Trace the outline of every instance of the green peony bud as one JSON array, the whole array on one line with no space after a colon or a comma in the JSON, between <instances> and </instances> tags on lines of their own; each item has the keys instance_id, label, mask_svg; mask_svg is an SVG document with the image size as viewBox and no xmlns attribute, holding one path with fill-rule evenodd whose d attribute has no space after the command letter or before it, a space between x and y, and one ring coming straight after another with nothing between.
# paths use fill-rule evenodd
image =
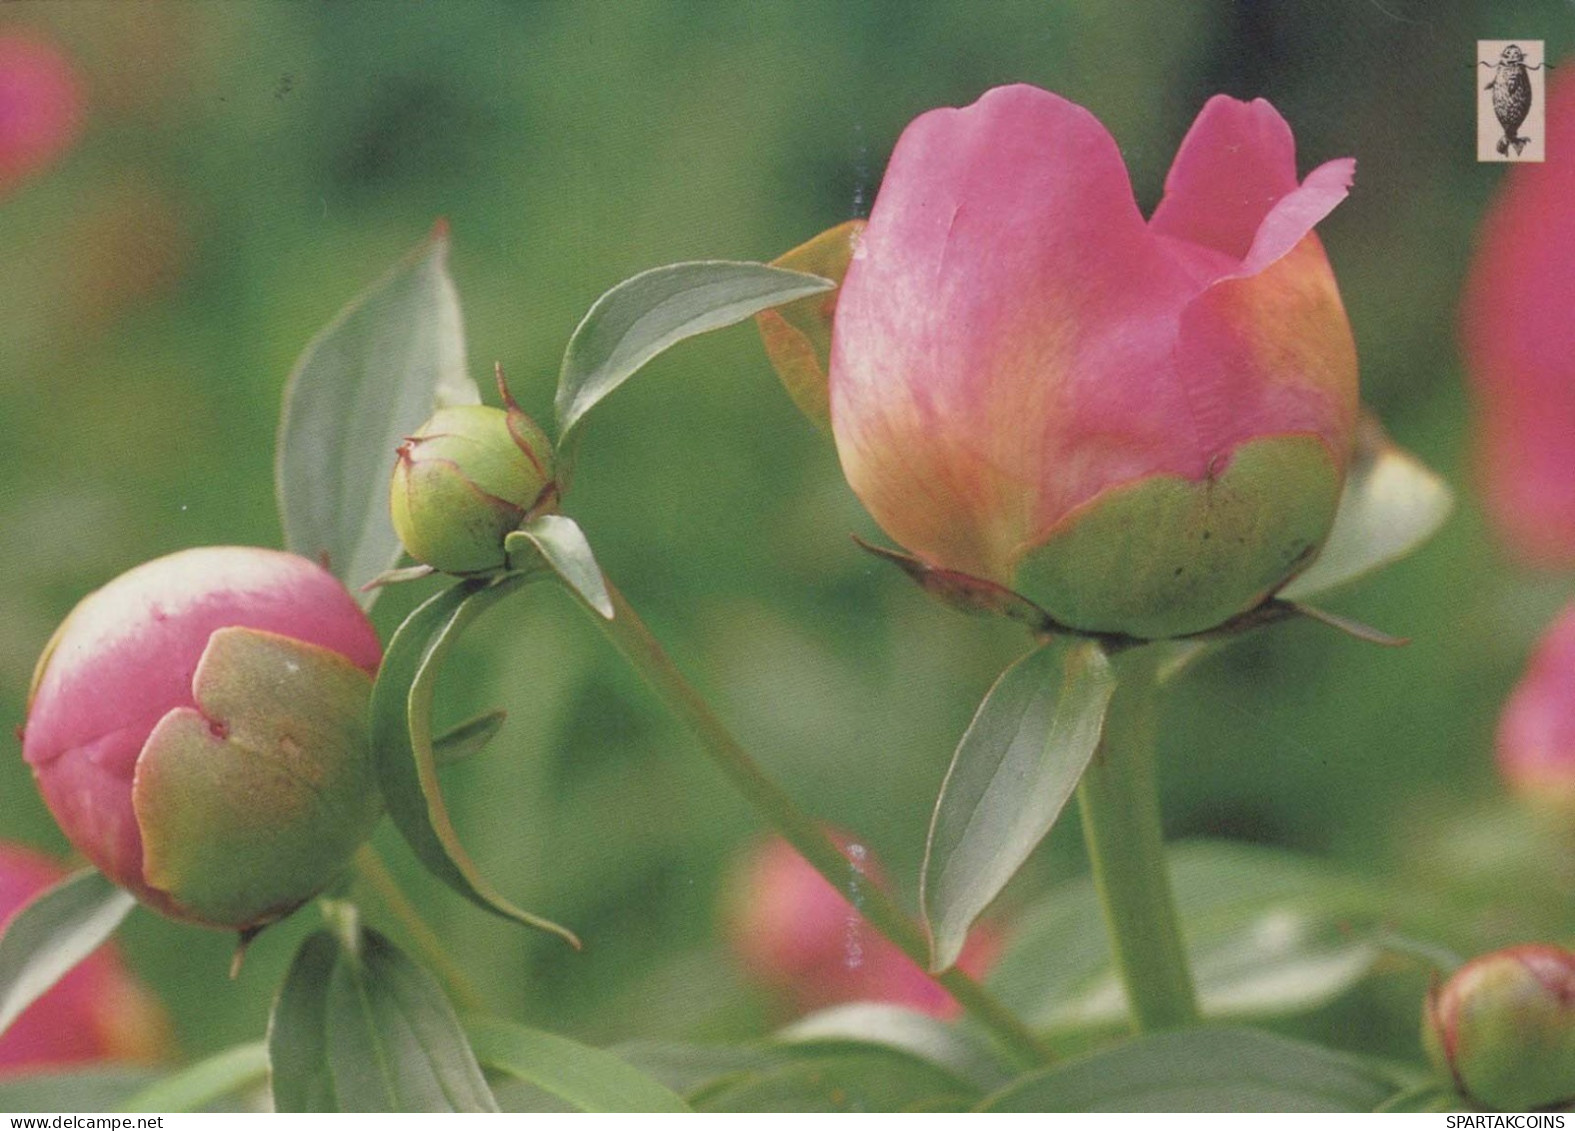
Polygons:
<instances>
[{"instance_id":1,"label":"green peony bud","mask_svg":"<svg viewBox=\"0 0 1575 1131\"><path fill-rule=\"evenodd\" d=\"M1575 1101L1575 953L1548 945L1523 945L1481 956L1461 967L1443 986L1434 988L1425 1005L1423 1035L1430 1059L1466 1096L1496 1111L1523 1111L1551 1107Z\"/></svg>"},{"instance_id":2,"label":"green peony bud","mask_svg":"<svg viewBox=\"0 0 1575 1131\"><path fill-rule=\"evenodd\" d=\"M412 559L451 574L475 574L502 568L505 563L504 538L528 517L554 509L557 493L550 456L551 445L543 431L503 391L507 409L476 405L442 408L400 446L391 484L390 502L393 525Z\"/></svg>"}]
</instances>

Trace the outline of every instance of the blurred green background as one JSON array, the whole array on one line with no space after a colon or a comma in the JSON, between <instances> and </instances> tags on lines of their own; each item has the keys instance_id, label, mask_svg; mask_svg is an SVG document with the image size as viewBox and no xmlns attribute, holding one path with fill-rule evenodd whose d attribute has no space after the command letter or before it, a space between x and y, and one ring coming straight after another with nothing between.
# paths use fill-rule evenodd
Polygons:
<instances>
[{"instance_id":1,"label":"blurred green background","mask_svg":"<svg viewBox=\"0 0 1575 1131\"><path fill-rule=\"evenodd\" d=\"M1415 641L1392 652L1302 624L1271 629L1200 666L1169 700L1162 755L1168 830L1286 844L1417 885L1500 854L1470 898L1472 942L1509 943L1530 927L1502 908L1505 871L1546 866L1499 800L1490 754L1495 715L1531 644L1575 579L1516 570L1484 530L1471 489L1468 410L1455 343L1456 296L1479 218L1503 170L1474 162L1474 39L1543 37L1551 60L1575 48L1569 2L1445 4L1414 0L1281 3L900 2L200 3L6 3L0 24L39 28L72 54L88 86L88 126L72 153L0 205L0 718L20 725L30 670L53 626L85 592L142 560L194 544L280 542L270 472L280 392L295 356L322 323L446 215L477 380L501 359L525 408L545 420L562 345L596 295L639 269L694 258L766 259L869 207L894 138L923 109L967 103L992 84L1027 80L1089 106L1121 142L1144 210L1152 208L1176 144L1210 93L1268 97L1295 128L1302 169L1344 154L1359 159L1355 192L1322 227L1362 355L1364 392L1395 436L1456 484L1462 504L1443 534L1420 554L1329 602L1338 610ZM587 433L571 506L606 568L768 769L817 815L860 834L912 900L930 807L956 740L993 676L1025 647L1018 632L944 611L851 545L848 532L876 533L841 480L833 450L795 413L746 326L677 348L603 408ZM584 954L485 916L424 877L386 827L383 850L499 1011L599 1042L644 1036L720 1037L762 1032L781 1011L742 979L718 928L732 861L761 829L567 598L534 588L477 626L440 696L451 719L501 704L511 719L494 747L446 779L462 838L509 896L579 931ZM261 937L235 983L226 977L232 939L137 914L122 933L130 961L170 1003L186 1056L261 1035L271 994L309 914ZM0 763L0 835L66 852L13 746ZM1320 1024L1409 1058L1420 978L1400 976L1393 1009L1359 1031L1338 1007ZM1003 914L1082 866L1075 820L1068 820L1003 897ZM385 637L423 590L392 593L375 610Z\"/></svg>"}]
</instances>

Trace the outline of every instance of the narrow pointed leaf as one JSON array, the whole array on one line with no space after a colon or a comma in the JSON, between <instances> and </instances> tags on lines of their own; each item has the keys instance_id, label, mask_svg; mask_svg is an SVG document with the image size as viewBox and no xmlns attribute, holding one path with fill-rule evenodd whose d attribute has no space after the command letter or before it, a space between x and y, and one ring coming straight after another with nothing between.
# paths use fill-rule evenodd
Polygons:
<instances>
[{"instance_id":1,"label":"narrow pointed leaf","mask_svg":"<svg viewBox=\"0 0 1575 1131\"><path fill-rule=\"evenodd\" d=\"M832 281L754 262L697 261L654 268L624 281L601 296L575 330L564 355L555 404L561 449L586 413L658 354L690 337L737 323L760 311L834 288Z\"/></svg>"},{"instance_id":2,"label":"narrow pointed leaf","mask_svg":"<svg viewBox=\"0 0 1575 1131\"><path fill-rule=\"evenodd\" d=\"M432 977L377 932L365 931L358 956L341 951L330 981L327 1000L327 1057L340 1110L350 1112L496 1112L498 1108L450 1004Z\"/></svg>"},{"instance_id":3,"label":"narrow pointed leaf","mask_svg":"<svg viewBox=\"0 0 1575 1131\"><path fill-rule=\"evenodd\" d=\"M535 1085L586 1112L685 1112L691 1109L678 1095L614 1054L545 1032L494 1018L472 1018L465 1027L478 1060L483 1066Z\"/></svg>"},{"instance_id":4,"label":"narrow pointed leaf","mask_svg":"<svg viewBox=\"0 0 1575 1131\"><path fill-rule=\"evenodd\" d=\"M23 1011L107 940L135 905L135 898L115 885L94 868L77 872L34 897L11 917L0 937L0 1033L5 1032Z\"/></svg>"},{"instance_id":5,"label":"narrow pointed leaf","mask_svg":"<svg viewBox=\"0 0 1575 1131\"><path fill-rule=\"evenodd\" d=\"M268 1073L268 1057L265 1042L253 1042L225 1050L154 1082L122 1102L119 1109L126 1112L198 1112L224 1097L261 1084Z\"/></svg>"},{"instance_id":6,"label":"narrow pointed leaf","mask_svg":"<svg viewBox=\"0 0 1575 1131\"><path fill-rule=\"evenodd\" d=\"M1435 534L1453 509L1453 494L1446 483L1411 454L1393 444L1372 419L1364 421L1332 530L1314 564L1279 591L1280 598L1294 601L1342 585L1411 553Z\"/></svg>"},{"instance_id":7,"label":"narrow pointed leaf","mask_svg":"<svg viewBox=\"0 0 1575 1131\"><path fill-rule=\"evenodd\" d=\"M445 226L440 224L428 241L341 311L305 349L286 385L276 456L276 487L287 549L323 562L370 607L379 590L358 591L396 563L401 549L388 513L388 482L400 438L416 430L440 405L480 403L480 393L467 374L459 300L446 266L449 243Z\"/></svg>"},{"instance_id":8,"label":"narrow pointed leaf","mask_svg":"<svg viewBox=\"0 0 1575 1131\"><path fill-rule=\"evenodd\" d=\"M990 690L960 742L942 786L933 816L921 879L921 900L932 943L932 969L943 970L955 963L972 923L1008 882L1055 823L1097 747L1115 680L1110 664L1096 644L1050 642L1012 665Z\"/></svg>"},{"instance_id":9,"label":"narrow pointed leaf","mask_svg":"<svg viewBox=\"0 0 1575 1131\"><path fill-rule=\"evenodd\" d=\"M334 1112L338 1109L327 1059L327 1028L328 988L340 949L333 935L324 929L308 936L299 947L277 996L269 1020L266 1045L275 1112Z\"/></svg>"},{"instance_id":10,"label":"narrow pointed leaf","mask_svg":"<svg viewBox=\"0 0 1575 1131\"><path fill-rule=\"evenodd\" d=\"M372 693L371 714L373 762L389 814L413 851L430 872L478 906L506 918L558 935L578 948L579 942L569 930L515 906L487 881L464 850L444 804L437 775L437 760L431 737L431 714L437 677L444 658L471 619L530 580L526 574L516 574L493 581L466 581L438 593L410 614L389 643Z\"/></svg>"},{"instance_id":11,"label":"narrow pointed leaf","mask_svg":"<svg viewBox=\"0 0 1575 1131\"><path fill-rule=\"evenodd\" d=\"M1147 1036L1119 1047L1029 1075L984 1102L979 1111L998 1112L1368 1112L1394 1095L1397 1083L1371 1065L1311 1044L1248 1029L1197 1029Z\"/></svg>"},{"instance_id":12,"label":"narrow pointed leaf","mask_svg":"<svg viewBox=\"0 0 1575 1131\"><path fill-rule=\"evenodd\" d=\"M540 563L551 569L568 588L606 620L614 619L614 611L604 578L583 531L573 519L556 513L537 516L505 539L506 554L512 569L526 568L527 563Z\"/></svg>"},{"instance_id":13,"label":"narrow pointed leaf","mask_svg":"<svg viewBox=\"0 0 1575 1131\"><path fill-rule=\"evenodd\" d=\"M459 724L433 739L434 759L439 766L449 765L463 760L481 751L496 735L505 723L507 714L503 709L496 709Z\"/></svg>"}]
</instances>

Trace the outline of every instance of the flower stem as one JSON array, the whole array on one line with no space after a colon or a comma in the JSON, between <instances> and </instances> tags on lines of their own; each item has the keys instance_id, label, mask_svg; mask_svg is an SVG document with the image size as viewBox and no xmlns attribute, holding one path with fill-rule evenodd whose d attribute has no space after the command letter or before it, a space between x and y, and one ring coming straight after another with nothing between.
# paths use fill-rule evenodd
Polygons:
<instances>
[{"instance_id":1,"label":"flower stem","mask_svg":"<svg viewBox=\"0 0 1575 1131\"><path fill-rule=\"evenodd\" d=\"M614 619L594 618L621 653L698 740L707 755L764 820L837 890L845 888L853 867L819 823L802 811L790 797L765 775L675 665L620 592L609 582L606 586L615 610ZM1005 1049L1026 1067L1047 1063L1048 1052L1012 1012L971 977L955 967L933 976L972 1018L990 1031ZM924 932L886 893L871 885L863 890L859 912L923 970L928 968L929 948Z\"/></svg>"},{"instance_id":2,"label":"flower stem","mask_svg":"<svg viewBox=\"0 0 1575 1131\"><path fill-rule=\"evenodd\" d=\"M1156 675L1153 649L1135 649L1124 657L1120 680L1099 746L1077 789L1084 834L1117 968L1123 983L1136 1030L1141 1033L1196 1025L1200 1019L1193 980L1184 948L1166 863L1156 775L1155 738Z\"/></svg>"},{"instance_id":3,"label":"flower stem","mask_svg":"<svg viewBox=\"0 0 1575 1131\"><path fill-rule=\"evenodd\" d=\"M455 1001L466 1012L482 1012L486 1006L485 1001L465 973L446 951L440 939L399 887L384 861L372 845L368 842L358 850L353 861L354 873L373 890L382 904L404 928L412 942L430 966L442 977Z\"/></svg>"}]
</instances>

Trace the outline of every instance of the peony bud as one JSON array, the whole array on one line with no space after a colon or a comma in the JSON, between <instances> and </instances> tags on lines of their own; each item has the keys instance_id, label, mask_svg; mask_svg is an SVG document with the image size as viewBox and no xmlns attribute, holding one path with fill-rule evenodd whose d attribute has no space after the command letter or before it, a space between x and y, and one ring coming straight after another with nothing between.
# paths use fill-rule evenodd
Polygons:
<instances>
[{"instance_id":1,"label":"peony bud","mask_svg":"<svg viewBox=\"0 0 1575 1131\"><path fill-rule=\"evenodd\" d=\"M933 110L914 121L900 138L837 299L829 377L833 432L848 481L885 532L927 564L1014 587L1072 628L1158 638L1206 630L1257 604L1312 561L1331 527L1349 457L1357 410L1357 369L1352 337L1331 270L1312 228L1346 195L1354 163L1327 162L1297 185L1292 133L1268 102L1212 98L1191 129L1168 175L1164 198L1149 223L1138 212L1118 148L1106 130L1082 108L1030 86L992 89L969 108Z\"/></svg>"},{"instance_id":2,"label":"peony bud","mask_svg":"<svg viewBox=\"0 0 1575 1131\"><path fill-rule=\"evenodd\" d=\"M389 492L393 526L411 557L438 570L458 575L501 569L505 563L504 539L530 515L552 509L557 498L548 440L541 429L509 400L507 411L480 404L443 408L400 446Z\"/></svg>"},{"instance_id":3,"label":"peony bud","mask_svg":"<svg viewBox=\"0 0 1575 1131\"><path fill-rule=\"evenodd\" d=\"M380 649L375 633L349 592L327 571L296 555L250 547L211 547L183 551L139 566L86 597L63 622L37 664L22 747L47 805L72 843L109 877L170 917L243 930L281 918L334 880L381 816L381 802L370 765L366 713Z\"/></svg>"},{"instance_id":4,"label":"peony bud","mask_svg":"<svg viewBox=\"0 0 1575 1131\"><path fill-rule=\"evenodd\" d=\"M169 1046L169 1022L155 999L124 969L113 947L105 947L78 965L21 1014L0 1038L0 1079L31 1072L103 1061L150 1063L159 1059ZM13 914L32 898L65 877L65 871L49 859L16 845L0 843L0 934Z\"/></svg>"},{"instance_id":5,"label":"peony bud","mask_svg":"<svg viewBox=\"0 0 1575 1131\"><path fill-rule=\"evenodd\" d=\"M1552 946L1535 944L1513 947L1476 958L1459 969L1441 988L1435 986L1424 1007L1423 1039L1434 1065L1451 1076L1461 1092L1481 1105L1497 1111L1525 1111L1575 1102L1575 953Z\"/></svg>"},{"instance_id":6,"label":"peony bud","mask_svg":"<svg viewBox=\"0 0 1575 1131\"><path fill-rule=\"evenodd\" d=\"M1555 566L1575 564L1575 317L1575 210L1569 203L1575 196L1575 73L1568 67L1553 71L1548 92L1546 162L1512 165L1476 236L1477 250L1464 288L1461 312L1462 343L1475 404L1475 439L1486 511L1501 537L1519 557L1531 563Z\"/></svg>"},{"instance_id":7,"label":"peony bud","mask_svg":"<svg viewBox=\"0 0 1575 1131\"><path fill-rule=\"evenodd\" d=\"M886 938L871 928L857 910L862 887L887 887L878 863L860 846L839 835L837 840L850 864L846 890L835 890L796 850L779 838L753 849L738 873L727 926L732 944L751 976L789 999L798 1013L853 1000L889 1002L943 1017L955 1015L958 1007L949 994ZM988 928L980 928L969 940L958 965L968 973L979 976L992 964L1000 947Z\"/></svg>"},{"instance_id":8,"label":"peony bud","mask_svg":"<svg viewBox=\"0 0 1575 1131\"><path fill-rule=\"evenodd\" d=\"M1499 770L1509 786L1523 797L1575 812L1575 603L1566 606L1537 647L1521 681L1508 699L1499 722L1496 745Z\"/></svg>"},{"instance_id":9,"label":"peony bud","mask_svg":"<svg viewBox=\"0 0 1575 1131\"><path fill-rule=\"evenodd\" d=\"M12 32L0 35L0 196L49 164L71 144L80 128L82 113L82 87L69 62L56 47L31 35Z\"/></svg>"}]
</instances>

